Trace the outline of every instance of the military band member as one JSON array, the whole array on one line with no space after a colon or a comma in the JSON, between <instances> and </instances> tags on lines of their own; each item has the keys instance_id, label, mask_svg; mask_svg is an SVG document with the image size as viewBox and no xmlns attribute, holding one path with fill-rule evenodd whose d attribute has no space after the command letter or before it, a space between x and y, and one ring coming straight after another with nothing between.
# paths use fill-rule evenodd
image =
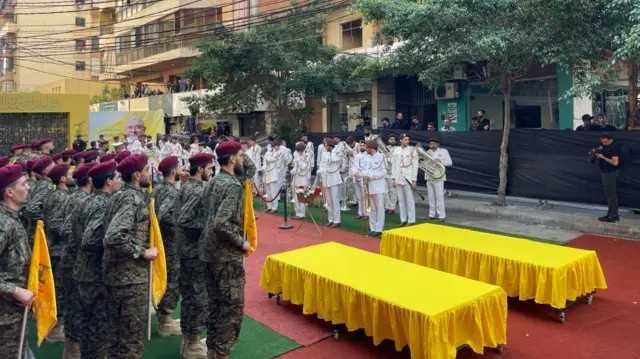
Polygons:
<instances>
[{"instance_id":1,"label":"military band member","mask_svg":"<svg viewBox=\"0 0 640 359\"><path fill-rule=\"evenodd\" d=\"M55 286L56 296L56 303L61 309L65 307L61 261L61 249L65 239L63 232L63 226L66 215L65 210L70 193L68 184L72 181L70 166L66 164L57 164L46 174L55 186L55 190L45 198L43 208L43 219L51 263ZM62 341L66 339L63 333L62 321L63 317L63 309L57 312L58 319L58 323L54 329L49 333L46 340L51 343Z\"/></svg>"},{"instance_id":2,"label":"military band member","mask_svg":"<svg viewBox=\"0 0 640 359\"><path fill-rule=\"evenodd\" d=\"M263 171L264 169L264 177L267 199L272 202L267 202L267 209L264 213L273 213L277 212L278 206L278 197L281 186L281 175L284 164L283 154L280 150L281 144L281 140L274 140L273 143L272 150L265 153L264 158Z\"/></svg>"},{"instance_id":3,"label":"military band member","mask_svg":"<svg viewBox=\"0 0 640 359\"><path fill-rule=\"evenodd\" d=\"M369 199L371 206L371 213L369 214L370 236L380 237L384 228L385 217L384 208L384 199L383 194L388 190L386 184L385 178L387 173L386 166L386 162L383 155L377 151L378 145L375 140L371 140L366 143L368 156L365 166L365 171L358 174L367 179L368 185Z\"/></svg>"},{"instance_id":4,"label":"military band member","mask_svg":"<svg viewBox=\"0 0 640 359\"><path fill-rule=\"evenodd\" d=\"M0 358L16 358L18 353L24 307L32 304L34 293L28 290L27 286L31 247L29 245L27 235L19 217L19 211L21 206L26 200L29 187L19 165L13 165L0 168ZM30 358L34 356L26 343L22 358ZM24 334L28 333L28 325Z\"/></svg>"},{"instance_id":5,"label":"military band member","mask_svg":"<svg viewBox=\"0 0 640 359\"><path fill-rule=\"evenodd\" d=\"M415 200L413 194L413 190L415 190L417 185L418 163L418 155L413 146L410 146L410 137L406 134L400 135L401 141L401 146L395 148L393 155L394 159L393 175L392 184L395 188L397 193L400 211L401 227L415 224Z\"/></svg>"},{"instance_id":6,"label":"military band member","mask_svg":"<svg viewBox=\"0 0 640 359\"><path fill-rule=\"evenodd\" d=\"M318 147L316 166L319 168L322 163L322 159L323 155L326 151L326 142L327 140L333 138L329 135L325 135L323 138L322 142Z\"/></svg>"},{"instance_id":7,"label":"military band member","mask_svg":"<svg viewBox=\"0 0 640 359\"><path fill-rule=\"evenodd\" d=\"M203 211L201 209L201 205L204 183L210 180L213 174L213 167L214 157L206 153L201 153L190 157L190 178L181 186L176 205L176 237L179 246L178 250L180 258L180 292L182 296L181 309L181 320L180 324L183 337L183 344L181 348L181 359L198 359L207 357L207 347L200 342L200 335L204 332L208 313L208 300L205 275L205 265L199 260L198 244L204 225Z\"/></svg>"},{"instance_id":8,"label":"military band member","mask_svg":"<svg viewBox=\"0 0 640 359\"><path fill-rule=\"evenodd\" d=\"M82 210L78 219L84 230L82 235L81 242L73 269L80 303L80 312L82 317L81 326L82 335L80 345L81 359L103 359L107 357L108 334L108 322L116 318L110 318L107 312L107 293L102 274L102 263L104 251L104 242L106 228L104 217L110 197L119 189L121 182L120 175L116 173L117 165L116 161L105 161L92 167L88 173L94 188L93 193L81 205Z\"/></svg>"},{"instance_id":9,"label":"military band member","mask_svg":"<svg viewBox=\"0 0 640 359\"><path fill-rule=\"evenodd\" d=\"M296 146L296 152L294 156L294 166L291 171L292 179L292 185L295 191L298 187L308 187L311 176L311 171L313 167L313 153L307 151L307 146L303 143L299 142ZM296 214L293 219L303 220L306 216L306 204L299 202L294 190L294 207Z\"/></svg>"},{"instance_id":10,"label":"military band member","mask_svg":"<svg viewBox=\"0 0 640 359\"><path fill-rule=\"evenodd\" d=\"M65 329L65 345L63 358L68 359L81 358L80 343L83 334L82 327L82 310L73 271L81 244L84 231L84 224L82 220L86 210L82 204L89 198L92 191L92 184L89 178L89 171L96 164L86 164L75 170L72 175L76 182L79 189L70 195L64 210L66 215L62 227L62 236L64 241L62 245L60 266L62 271L62 284L64 292L64 307L59 309L63 314Z\"/></svg>"},{"instance_id":11,"label":"military band member","mask_svg":"<svg viewBox=\"0 0 640 359\"><path fill-rule=\"evenodd\" d=\"M341 215L340 202L342 179L340 172L343 162L343 153L337 150L336 143L334 139L328 139L325 146L326 150L323 154L322 163L320 171L321 179L324 185L324 191L327 203L328 227L335 228L339 227L341 222Z\"/></svg>"},{"instance_id":12,"label":"military band member","mask_svg":"<svg viewBox=\"0 0 640 359\"><path fill-rule=\"evenodd\" d=\"M175 156L168 156L161 161L158 166L158 170L162 173L163 180L155 185L152 192L154 200L154 206L157 214L160 230L162 235L166 258L167 276L167 286L165 294L162 299L157 308L158 325L158 335L161 337L166 337L174 335L181 335L180 324L173 319L171 313L176 309L180 295L179 286L180 261L178 254L178 245L175 235L175 224L174 217L178 209L176 205L178 194L178 190L176 186L176 178L178 175L179 159Z\"/></svg>"},{"instance_id":13,"label":"military band member","mask_svg":"<svg viewBox=\"0 0 640 359\"><path fill-rule=\"evenodd\" d=\"M103 277L107 290L108 309L110 317L108 337L109 341L108 358L142 358L146 339L145 334L149 304L147 296L149 261L154 260L159 252L157 248L149 248L149 232L150 218L144 190L149 187L149 173L146 155L139 154L128 156L117 166L125 184L110 198L105 215L105 225L108 224L104 239Z\"/></svg>"},{"instance_id":14,"label":"military band member","mask_svg":"<svg viewBox=\"0 0 640 359\"><path fill-rule=\"evenodd\" d=\"M344 148L344 156L347 162L347 170L345 176L343 180L343 187L344 185L342 196L346 197L341 200L346 201L345 206L357 203L355 191L355 187L353 179L350 175L350 171L353 166L354 158L358 150L357 146L358 144L353 136L349 136L346 141ZM351 179L348 182L347 179Z\"/></svg>"},{"instance_id":15,"label":"military band member","mask_svg":"<svg viewBox=\"0 0 640 359\"><path fill-rule=\"evenodd\" d=\"M355 181L356 196L358 205L358 214L356 219L368 219L368 214L366 209L366 205L364 197L363 178L361 177L356 179L354 174L364 172L365 168L365 163L367 160L366 146L363 142L356 145L358 149L358 154L354 158L352 167L350 171L350 175L354 177Z\"/></svg>"},{"instance_id":16,"label":"military band member","mask_svg":"<svg viewBox=\"0 0 640 359\"><path fill-rule=\"evenodd\" d=\"M397 143L395 135L390 135L387 142L387 146L388 152L392 155L387 160L386 164L387 166L387 174L386 179L388 191L384 195L385 209L385 213L393 215L395 211L397 203L397 193L393 185L393 154Z\"/></svg>"},{"instance_id":17,"label":"military band member","mask_svg":"<svg viewBox=\"0 0 640 359\"><path fill-rule=\"evenodd\" d=\"M435 179L426 172L425 177L427 181L429 208L429 219L433 220L437 218L441 221L445 220L444 188L444 184L446 180L446 175L439 179ZM429 149L427 152L435 161L445 166L445 168L452 165L452 161L448 151L446 149L440 148L440 142L437 138L429 138Z\"/></svg>"},{"instance_id":18,"label":"military band member","mask_svg":"<svg viewBox=\"0 0 640 359\"><path fill-rule=\"evenodd\" d=\"M243 157L239 142L229 141L218 146L216 152L221 168L220 174L213 178L211 196L202 200L209 202L205 224L199 244L200 261L204 261L207 269L206 280L209 302L209 316L207 324L207 336L208 358L227 359L240 333L244 309L244 290L245 284L244 253L250 249L249 243L244 239L243 226L244 204L244 193L241 183L236 176L241 174Z\"/></svg>"},{"instance_id":19,"label":"military band member","mask_svg":"<svg viewBox=\"0 0 640 359\"><path fill-rule=\"evenodd\" d=\"M303 132L300 136L300 140L306 147L306 151L312 155L312 157L315 153L314 145L313 142L308 141L308 134L304 133ZM313 162L315 163L315 157Z\"/></svg>"},{"instance_id":20,"label":"military band member","mask_svg":"<svg viewBox=\"0 0 640 359\"><path fill-rule=\"evenodd\" d=\"M256 171L253 177L253 181L256 188L261 188L261 181L262 161L262 149L256 142L256 137L249 138L247 154L254 164L256 168L261 170ZM256 193L255 192L255 188L251 189Z\"/></svg>"},{"instance_id":21,"label":"military band member","mask_svg":"<svg viewBox=\"0 0 640 359\"><path fill-rule=\"evenodd\" d=\"M370 126L366 126L364 127L364 131L365 141L366 141L377 140L375 139L379 136L373 134Z\"/></svg>"}]
</instances>

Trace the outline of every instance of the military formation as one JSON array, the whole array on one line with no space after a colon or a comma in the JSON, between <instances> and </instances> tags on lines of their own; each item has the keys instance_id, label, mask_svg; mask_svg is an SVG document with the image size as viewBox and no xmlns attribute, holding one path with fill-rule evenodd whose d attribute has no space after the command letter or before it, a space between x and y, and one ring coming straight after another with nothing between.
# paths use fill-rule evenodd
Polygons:
<instances>
[{"instance_id":1,"label":"military formation","mask_svg":"<svg viewBox=\"0 0 640 359\"><path fill-rule=\"evenodd\" d=\"M243 319L245 275L243 259L250 247L243 234L244 194L244 179L255 177L256 167L239 142L231 139L201 151L195 151L186 159L168 154L154 168L145 153L132 153L120 146L111 154L103 147L80 152L68 149L54 155L53 140L46 138L29 145L18 145L11 148L11 157L0 157L0 358L15 358L18 354L23 309L33 303L34 294L26 288L36 223L43 220L54 276L59 323L47 335L46 342L64 342L64 358L142 358L144 350L149 312L149 263L157 258L158 249L150 247L150 203L154 206L164 243L167 268L167 291L156 310L159 337L182 335L181 358L227 358L239 336ZM173 318L181 297L180 321ZM162 180L152 184L155 172L162 173ZM27 345L22 358L33 357ZM205 330L208 338L200 340Z\"/></svg>"}]
</instances>

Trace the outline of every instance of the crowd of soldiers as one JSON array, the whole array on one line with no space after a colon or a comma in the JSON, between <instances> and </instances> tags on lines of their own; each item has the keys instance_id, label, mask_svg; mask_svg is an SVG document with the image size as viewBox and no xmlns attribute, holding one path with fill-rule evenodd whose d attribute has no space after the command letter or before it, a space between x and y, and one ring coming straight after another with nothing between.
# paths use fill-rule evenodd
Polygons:
<instances>
[{"instance_id":1,"label":"crowd of soldiers","mask_svg":"<svg viewBox=\"0 0 640 359\"><path fill-rule=\"evenodd\" d=\"M178 188L180 157L170 155L163 158L157 168L163 179L149 190L152 175L146 154L117 153L95 150L82 151L65 150L53 156L53 140L46 138L29 145L13 146L11 157L0 157L0 358L14 358L18 354L23 308L32 304L35 295L26 288L36 223L43 220L54 276L59 322L46 338L47 343L64 341L64 358L142 358L149 311L149 262L156 258L159 250L149 246L150 218L148 205L153 202L158 218L165 248L168 280L166 293L156 311L159 336L182 335L181 358L227 358L239 335L243 318L245 277L243 258L250 247L243 234L244 180L254 176L256 168L239 143L233 139L220 143L213 153L197 153L188 158L189 177ZM181 297L180 321L172 318ZM32 358L32 353L26 345L23 358ZM207 340L199 339L206 328Z\"/></svg>"}]
</instances>

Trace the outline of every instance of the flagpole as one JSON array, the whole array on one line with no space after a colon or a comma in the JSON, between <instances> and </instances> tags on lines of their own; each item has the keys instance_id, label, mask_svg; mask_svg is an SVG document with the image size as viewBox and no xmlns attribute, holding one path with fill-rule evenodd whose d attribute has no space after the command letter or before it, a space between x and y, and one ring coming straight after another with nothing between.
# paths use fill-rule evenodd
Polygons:
<instances>
[{"instance_id":1,"label":"flagpole","mask_svg":"<svg viewBox=\"0 0 640 359\"><path fill-rule=\"evenodd\" d=\"M25 334L27 323L28 314L30 307L30 305L26 306L25 306L23 314L20 338L18 356L17 354L17 359L22 359L24 351L25 338Z\"/></svg>"},{"instance_id":2,"label":"flagpole","mask_svg":"<svg viewBox=\"0 0 640 359\"><path fill-rule=\"evenodd\" d=\"M152 268L153 262L149 260L149 275L148 296L148 304L149 302L152 306L152 291L153 271L153 266ZM152 316L151 313L151 309L150 305L148 310L147 331L147 340L150 341L151 339L151 320Z\"/></svg>"}]
</instances>

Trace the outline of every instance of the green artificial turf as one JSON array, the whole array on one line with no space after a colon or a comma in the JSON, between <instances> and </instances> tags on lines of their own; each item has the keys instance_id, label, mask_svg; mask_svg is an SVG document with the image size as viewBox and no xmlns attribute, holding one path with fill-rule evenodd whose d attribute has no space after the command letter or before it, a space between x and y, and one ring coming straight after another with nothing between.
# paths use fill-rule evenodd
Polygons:
<instances>
[{"instance_id":1,"label":"green artificial turf","mask_svg":"<svg viewBox=\"0 0 640 359\"><path fill-rule=\"evenodd\" d=\"M349 211L341 211L341 225L339 229L354 233L363 234L369 234L368 220L358 220L354 218L357 216L357 208L350 208ZM487 229L437 221L428 221L422 218L416 218L416 224L428 223L478 231L488 233L526 239L557 245L565 245L562 242L539 238L488 230ZM326 212L321 212L319 205L308 206L308 210L321 228L327 221ZM400 223L400 219L397 211L395 215L386 215L385 220L385 230L390 230L396 228ZM263 209L260 198L254 198L254 209L258 218ZM284 216L284 204L281 199L276 215ZM289 217L296 216L293 207L293 203L288 203ZM287 221L296 228L301 224L300 220L291 220ZM315 227L306 224L304 228L310 231L314 231ZM307 215L306 222L311 222L311 218Z\"/></svg>"},{"instance_id":2,"label":"green artificial turf","mask_svg":"<svg viewBox=\"0 0 640 359\"><path fill-rule=\"evenodd\" d=\"M300 347L299 344L279 334L273 330L245 315L240 337L230 357L236 359L266 359L275 357ZM145 343L144 359L175 359L180 357L181 336L162 338L157 335L157 318L152 316L152 340ZM63 343L50 344L43 342L40 348L36 347L35 321L29 321L29 344L37 359L61 359L63 351ZM180 313L178 308L174 313Z\"/></svg>"}]
</instances>

